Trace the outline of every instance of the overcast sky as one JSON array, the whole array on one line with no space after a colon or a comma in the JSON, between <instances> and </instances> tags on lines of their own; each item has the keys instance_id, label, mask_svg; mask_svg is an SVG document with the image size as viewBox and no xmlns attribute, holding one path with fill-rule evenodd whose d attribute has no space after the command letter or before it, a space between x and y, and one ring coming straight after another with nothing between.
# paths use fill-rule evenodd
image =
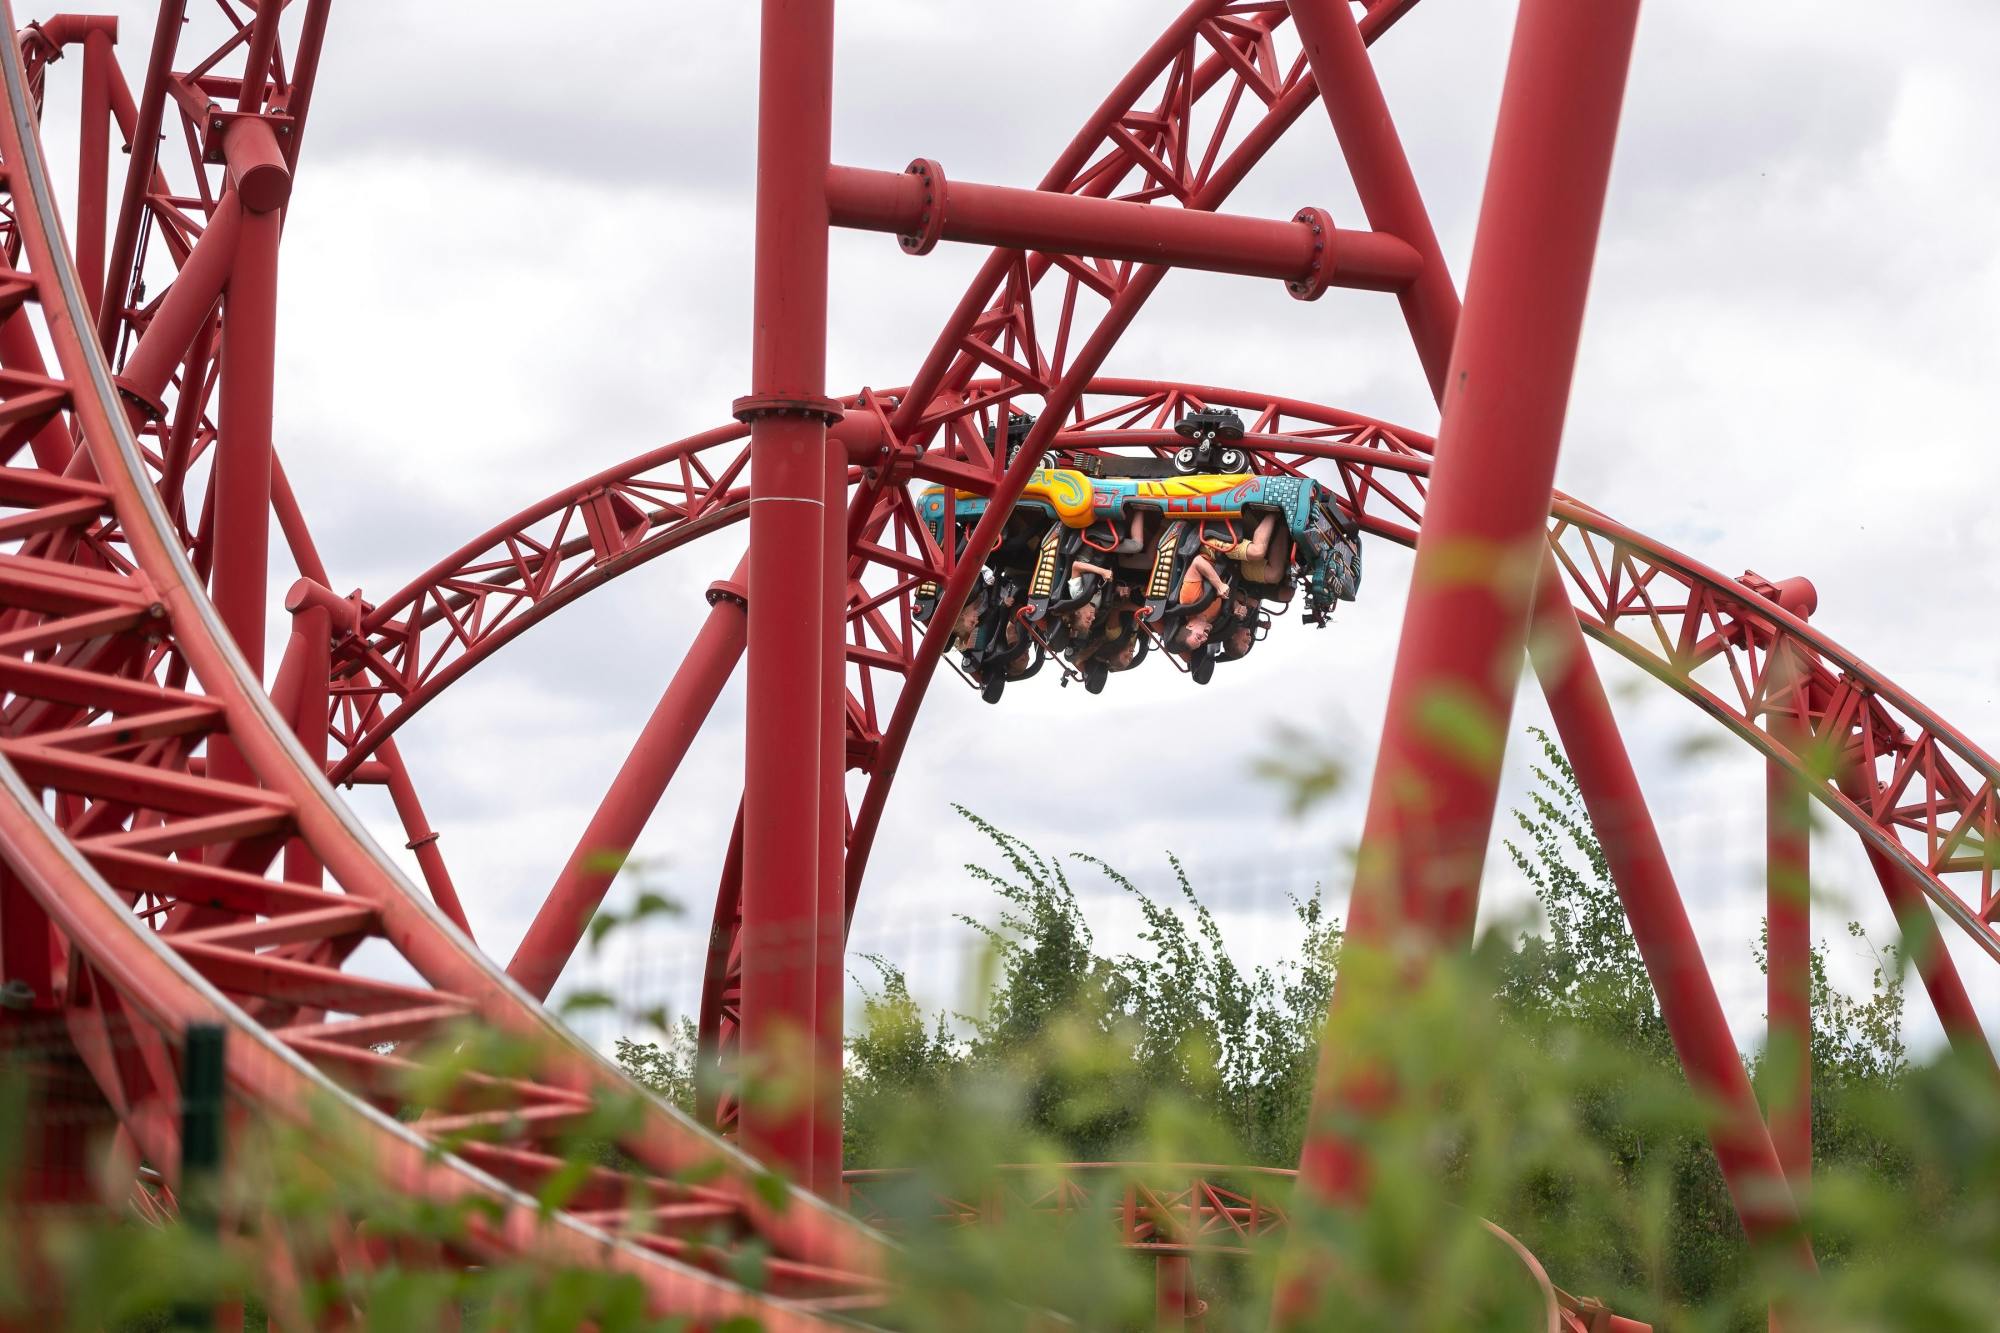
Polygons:
<instances>
[{"instance_id":1,"label":"overcast sky","mask_svg":"<svg viewBox=\"0 0 2000 1333\"><path fill-rule=\"evenodd\" d=\"M1999 374L2000 14L1988 0L1942 0L1894 10L1860 0L1770 0L1754 6L1652 4L1644 11L1558 483L1617 519L1724 571L1813 578L1822 627L1988 747L2000 744L2000 628L1991 612L2000 533L1991 510ZM747 384L756 50L755 5L579 4L349 5L335 14L285 239L277 410L280 446L338 585L379 596L507 513L601 467L720 421ZM1176 851L1248 960L1280 957L1289 944L1283 895L1324 884L1340 908L1406 587L1407 555L1376 547L1361 598L1322 633L1291 621L1204 691L1159 663L1094 698L1041 677L989 709L945 673L932 693L883 827L854 941L909 966L928 999L955 1002L969 934L952 913L992 916L993 900L958 868L979 847L950 809L960 801L1049 851L1095 851L1159 891ZM401 734L482 944L506 958L706 610L699 593L737 559L736 537L662 559L566 611L480 667ZM1177 8L1160 0L851 0L840 7L834 158L889 170L930 155L956 179L1029 186ZM1436 416L1391 299L1341 291L1305 306L1271 282L1178 273L1164 285L1106 370L1283 392L1434 430ZM1740 1039L1754 1041L1763 1006L1748 947L1761 913L1761 765L1690 706L1604 657L1604 669ZM1381 76L1454 272L1463 284L1514 8L1506 0L1429 0L1375 48ZM691 917L598 969L676 1008L692 1004L717 865L740 783L742 694L736 681L637 848ZM949 245L918 261L878 234L835 236L829 389L907 381L980 255ZM1330 129L1310 113L1230 201L1234 211L1280 217L1311 203L1362 226ZM1290 722L1338 748L1354 769L1346 792L1301 822L1247 772ZM1853 838L1825 836L1816 867L1838 975L1861 975L1867 958L1836 926L1852 915L1892 938ZM1991 1026L2000 1023L2000 967L1955 947ZM136 83L152 20L133 13L120 48ZM1521 910L1522 887L1502 872L1486 893L1489 918ZM1133 919L1118 903L1093 904L1105 944L1118 945ZM1529 747L1516 737L1505 799L1520 799ZM74 95L77 61L51 75L51 100ZM1518 725L1546 717L1524 691Z\"/></svg>"}]
</instances>

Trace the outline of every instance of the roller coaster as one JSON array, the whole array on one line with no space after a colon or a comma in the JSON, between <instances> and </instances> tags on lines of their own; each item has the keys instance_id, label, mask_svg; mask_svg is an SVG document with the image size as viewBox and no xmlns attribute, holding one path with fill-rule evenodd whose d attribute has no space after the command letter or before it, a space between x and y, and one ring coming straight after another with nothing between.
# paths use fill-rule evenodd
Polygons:
<instances>
[{"instance_id":1,"label":"roller coaster","mask_svg":"<svg viewBox=\"0 0 2000 1333\"><path fill-rule=\"evenodd\" d=\"M1993 854L2000 766L1939 716L1812 625L1818 594L1804 578L1727 577L1551 486L1637 3L1523 0L1463 307L1376 80L1369 49L1407 19L1415 0L1193 0L1150 39L1033 189L959 183L929 158L892 172L831 163L831 0L763 0L754 354L731 419L580 480L493 525L386 595L337 592L274 446L276 286L284 224L318 88L331 0L165 0L128 79L116 19L62 14L26 24L2 1L0 159L0 939L7 1032L53 1074L31 1118L29 1198L119 1207L120 1184L180 1187L191 1031L221 1029L228 1119L311 1126L334 1114L380 1188L397 1197L478 1204L476 1227L421 1254L351 1244L347 1263L589 1266L633 1274L656 1314L795 1330L866 1318L889 1291L892 1241L868 1223L867 1178L843 1182L839 1101L843 945L895 778L941 660L988 696L1048 659L1094 692L1151 646L1200 680L1246 651L1289 604L1316 620L1359 592L1363 542L1413 545L1416 563L1365 839L1391 849L1356 881L1349 939L1465 946L1499 767L1441 754L1418 723L1425 691L1460 689L1504 724L1513 702L1487 664L1531 659L1582 787L1690 1082L1724 1108L1715 1147L1750 1235L1793 1235L1811 1128L1758 1110L1584 640L1625 659L1723 725L1770 765L1774 831L1808 794L1860 838L1949 1040L1990 1065L1994 1057L1940 929L2000 960ZM701 539L745 550L511 961L473 942L478 890L453 880L395 733L514 638L632 570ZM692 1118L647 1095L542 1007L631 847L741 660L750 697L740 812L728 839L699 1009L704 1100ZM1104 375L1106 357L1174 267L1280 280L1297 299L1397 300L1442 415L1439 436L1256 390ZM825 384L828 232L886 231L913 257L947 243L987 247L985 261L906 383L836 395ZM1229 194L1303 115L1329 115L1368 225L1344 229L1316 206L1279 220L1224 213ZM1171 1274L1196 1233L1266 1234L1285 1214L1192 1168L1158 1168L1162 1184L1118 1223ZM532 1053L466 1101L399 1116L401 1082L423 1049L485 1031ZM1804 846L1773 835L1770 964L1773 1032L1806 1027L1806 916L1774 887L1806 871ZM553 1211L542 1193L565 1163L552 1144L612 1095L640 1108L610 1136L627 1169L593 1168ZM1365 1166L1331 1130L1311 1137L1298 1174L1302 1205L1333 1206L1367 1188ZM413 883L368 834L337 788L385 787L422 875ZM807 1092L787 1105L740 1097L730 1076L792 1051L808 1035ZM76 188L53 180L40 126L76 100ZM1556 1289L1526 1252L1553 1329L1620 1326ZM1503 577L1451 577L1472 542ZM1437 796L1418 811L1383 794L1414 778ZM763 1256L764 1284L739 1282L733 1249ZM285 563L297 574L279 608L266 591ZM289 624L281 661L263 660L272 624ZM273 1285L298 1278L270 1251Z\"/></svg>"}]
</instances>

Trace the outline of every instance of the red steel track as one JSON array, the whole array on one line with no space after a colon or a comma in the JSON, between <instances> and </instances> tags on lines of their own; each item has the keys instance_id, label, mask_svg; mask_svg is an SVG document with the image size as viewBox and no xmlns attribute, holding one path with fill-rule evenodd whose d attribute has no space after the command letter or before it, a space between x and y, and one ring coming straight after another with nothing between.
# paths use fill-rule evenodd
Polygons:
<instances>
[{"instance_id":1,"label":"red steel track","mask_svg":"<svg viewBox=\"0 0 2000 1333\"><path fill-rule=\"evenodd\" d=\"M955 182L930 159L893 174L825 160L831 4L765 0L756 349L738 420L602 471L495 525L380 601L342 594L317 551L271 441L276 269L331 0L235 9L193 24L184 0L164 0L136 92L113 59L115 21L67 16L24 29L1 63L0 402L0 952L11 993L75 1051L135 1155L173 1180L182 1039L191 1022L224 1025L233 1115L296 1124L332 1105L389 1190L437 1200L487 1199L493 1210L444 1261L611 1265L640 1277L659 1313L803 1328L882 1299L885 1242L802 1187L768 1203L752 1158L651 1098L618 1140L653 1200L636 1218L624 1208L629 1177L595 1171L566 1208L545 1217L535 1194L562 1165L554 1141L630 1084L540 1008L612 880L602 856L631 848L747 646L752 704L742 810L726 855L699 1018L707 1066L770 1056L788 1021L811 1031L813 1079L838 1080L841 947L894 779L944 648L914 617L917 587L935 583L949 624L1028 475L1048 451L1153 452L1187 409L1242 410L1257 468L1310 473L1333 487L1366 532L1419 550L1398 686L1449 678L1477 654L1433 631L1450 599L1422 574L1441 542L1485 531L1463 503L1479 467L1502 469L1493 508L1527 529L1483 535L1551 551L1540 588L1499 589L1470 621L1512 660L1532 606L1541 642L1585 633L1698 705L1782 772L1772 800L1802 784L1862 839L1951 1040L1993 1061L1932 910L2000 961L1994 858L2000 766L1958 731L1811 625L1811 584L1727 576L1522 477L1553 465L1575 336L1555 314L1520 334L1493 313L1533 304L1490 295L1523 284L1579 311L1597 213L1539 217L1548 170L1577 198L1601 198L1633 4L1525 0L1482 231L1464 315L1366 55L1415 0L1193 0L1117 83L1032 191ZM654 557L742 525L745 554L506 971L482 954L393 734L441 692L532 626ZM1295 297L1393 292L1443 412L1445 444L1374 419L1248 391L1101 375L1106 358L1173 266L1279 279ZM1690 1078L1737 1113L1715 1142L1747 1228L1782 1230L1793 1202L1750 1188L1779 1165L1803 1189L1795 1122L1759 1118L1587 653L1535 657ZM831 225L891 232L912 255L952 241L995 247L903 388L824 393L825 234ZM1220 211L1243 178L1315 104L1330 116L1369 225L1341 228L1319 207L1265 220ZM407 1124L392 1117L413 1044L469 1025L527 1044L528 1067ZM726 1092L702 1114L825 1196L839 1192L838 1118L741 1111ZM83 132L72 247L38 142L49 64L80 52ZM342 781L387 785L430 893L406 882L333 790ZM945 484L995 500L963 551L940 550L913 505L920 484ZM1392 902L1451 946L1477 896L1475 881L1431 903L1408 884L1357 890L1357 915ZM271 516L298 572L284 660L264 665ZM1163 1223L1240 1226L1242 1202L1200 1182L1147 1213L1154 1249ZM1791 1022L1805 920L1773 910L1772 1022ZM1476 828L1489 773L1450 785L1461 827L1370 829L1424 850ZM1317 1198L1360 1188L1333 1142L1314 1137L1304 1173ZM1483 372L1522 390L1511 410L1455 405L1446 388ZM751 1293L723 1276L736 1247L767 1251L768 1290ZM986 444L1015 410L1038 418L1012 461ZM105 193L114 129L132 153L119 199ZM1426 761L1394 723L1381 767ZM1543 87L1579 88L1578 113L1552 115ZM1545 77L1591 52L1589 86ZM1773 883L1804 860L1773 837Z\"/></svg>"}]
</instances>

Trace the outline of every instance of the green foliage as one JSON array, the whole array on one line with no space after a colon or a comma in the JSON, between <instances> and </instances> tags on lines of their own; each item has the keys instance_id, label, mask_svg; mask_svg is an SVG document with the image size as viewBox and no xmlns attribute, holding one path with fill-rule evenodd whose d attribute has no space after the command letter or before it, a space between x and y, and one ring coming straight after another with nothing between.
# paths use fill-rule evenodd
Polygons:
<instances>
[{"instance_id":1,"label":"green foliage","mask_svg":"<svg viewBox=\"0 0 2000 1333\"><path fill-rule=\"evenodd\" d=\"M681 1111L692 1115L696 1101L698 1058L698 1040L694 1020L683 1018L671 1024L665 1024L664 1042L638 1042L622 1037L615 1040L614 1057L632 1079Z\"/></svg>"},{"instance_id":2,"label":"green foliage","mask_svg":"<svg viewBox=\"0 0 2000 1333\"><path fill-rule=\"evenodd\" d=\"M934 1102L964 1080L1001 1079L1019 1090L1025 1125L1077 1161L1130 1156L1140 1145L1147 1107L1167 1097L1230 1141L1234 1158L1263 1161L1295 1161L1302 1137L1319 1020L1331 991L1341 934L1317 898L1292 903L1300 941L1295 956L1275 968L1241 969L1230 956L1212 914L1197 898L1179 862L1172 859L1183 913L1148 899L1129 878L1092 856L1069 858L1133 897L1142 914L1141 951L1109 957L1098 954L1064 861L1045 856L969 812L960 812L992 842L999 868L969 865L970 875L993 888L1002 905L997 925L967 922L987 937L992 975L982 1010L954 1026L944 1014L925 1019L893 964L871 957L883 989L865 996L861 1034L850 1041L847 1089L850 1162L881 1166L877 1107L901 1101Z\"/></svg>"},{"instance_id":3,"label":"green foliage","mask_svg":"<svg viewBox=\"0 0 2000 1333\"><path fill-rule=\"evenodd\" d=\"M1337 1294L1344 1327L1475 1327L1518 1315L1480 1305L1507 1286L1481 1215L1511 1230L1563 1285L1605 1298L1616 1310L1675 1328L1760 1327L1773 1295L1819 1314L1813 1327L1914 1326L1895 1307L1911 1286L1887 1256L1947 1273L1967 1291L1986 1291L2000 1273L2000 1250L1979 1251L1996 1219L1965 1227L1969 1198L1949 1161L1983 1159L2000 1136L1991 1083L1952 1065L1912 1071L1902 1039L1902 957L1882 948L1867 992L1851 997L1831 984L1823 945L1812 950L1814 1122L1818 1177L1811 1220L1828 1280L1803 1289L1779 1258L1747 1247L1709 1142L1712 1109L1689 1090L1566 758L1541 734L1537 782L1508 851L1537 896L1536 927L1487 937L1464 966L1442 965L1392 1012L1351 1013L1335 1036L1360 1064L1393 1070L1392 1085L1434 1090L1425 1106L1347 1126L1365 1139L1379 1181L1362 1213L1295 1213L1350 1263ZM1070 1303L1059 1275L1088 1237L1068 1231L1038 1248L1032 1231L927 1227L936 1199L1027 1193L1001 1162L1183 1159L1291 1167L1297 1160L1342 938L1317 897L1293 904L1300 939L1287 964L1245 972L1175 859L1175 899L1152 902L1123 874L1091 856L1048 857L966 811L991 844L991 863L967 868L1001 900L996 924L971 923L990 944L983 1008L971 1015L924 1014L891 963L869 959L881 979L850 1047L847 1117L852 1164L918 1168L899 1182L906 1234L923 1238L908 1281L958 1317L970 1317L946 1295L961 1280L1005 1291L1003 1255L1051 1278L1040 1300L1092 1327L1112 1293L1080 1282ZM1079 869L1133 896L1144 922L1133 951L1099 952L1074 887ZM1201 1268L1220 1328L1262 1307L1272 1255ZM1932 1292L1922 1301L1950 1327L1971 1327L1972 1298ZM1827 1295L1853 1288L1873 1325ZM1909 1234L1950 1235L1950 1242L1920 1254Z\"/></svg>"}]
</instances>

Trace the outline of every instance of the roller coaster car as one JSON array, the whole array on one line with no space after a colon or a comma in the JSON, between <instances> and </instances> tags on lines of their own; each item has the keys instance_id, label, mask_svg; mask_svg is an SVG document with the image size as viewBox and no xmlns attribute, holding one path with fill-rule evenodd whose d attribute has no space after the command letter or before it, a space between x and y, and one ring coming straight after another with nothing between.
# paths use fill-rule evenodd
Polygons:
<instances>
[{"instance_id":1,"label":"roller coaster car","mask_svg":"<svg viewBox=\"0 0 2000 1333\"><path fill-rule=\"evenodd\" d=\"M1053 650L1073 656L1088 643L1072 643L1068 614L1087 600L1099 603L1098 620L1109 620L1116 610L1097 573L1072 574L1078 562L1133 575L1147 629L1164 640L1215 596L1212 586L1186 604L1179 591L1203 551L1252 615L1229 612L1235 622L1254 620L1256 638L1268 629L1269 609L1283 611L1304 588L1304 620L1323 626L1337 601L1355 599L1362 573L1358 526L1322 484L1310 478L1286 474L1181 472L1178 460L1061 454L1031 476L986 567L1019 598L1011 614L1042 655ZM987 510L987 497L933 487L918 496L918 511L939 544L957 546ZM1240 450L1222 443L1242 427L1233 412L1190 416L1195 465L1216 461ZM1026 651L1003 630L966 664L982 690L993 677L991 653ZM1134 557L1118 557L1119 540L1139 514L1153 527L1146 551ZM1189 667L1205 681L1216 660L1230 660L1220 645ZM927 584L917 592L917 617L927 623L936 590ZM1025 670L1012 654L1001 679L1019 678L1040 668L1040 656ZM1088 688L1103 686L1087 663L1077 667ZM1259 531L1265 538L1261 558L1251 556Z\"/></svg>"}]
</instances>

